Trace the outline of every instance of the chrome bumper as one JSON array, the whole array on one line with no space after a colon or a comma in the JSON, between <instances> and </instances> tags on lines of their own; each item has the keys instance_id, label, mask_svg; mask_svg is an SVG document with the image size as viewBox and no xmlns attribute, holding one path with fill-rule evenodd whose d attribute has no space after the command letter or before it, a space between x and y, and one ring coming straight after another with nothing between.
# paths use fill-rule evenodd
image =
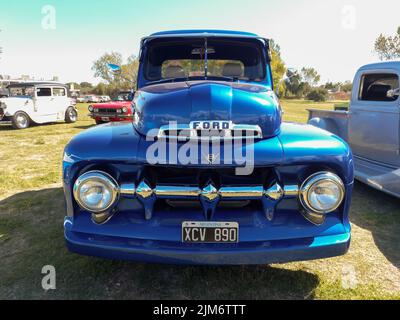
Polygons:
<instances>
[{"instance_id":1,"label":"chrome bumper","mask_svg":"<svg viewBox=\"0 0 400 320\"><path fill-rule=\"evenodd\" d=\"M120 196L130 198L137 198L142 204L145 210L146 219L151 219L154 205L157 199L180 200L199 201L206 216L212 215L220 201L237 201L258 200L262 201L267 218L272 220L276 206L281 199L286 198L294 198L299 196L299 187L296 185L281 186L280 184L276 183L266 190L262 185L241 187L222 187L218 189L211 183L203 188L188 186L178 186L158 185L152 188L144 180L137 186L133 183L123 183L119 188L119 192Z\"/></svg>"}]
</instances>

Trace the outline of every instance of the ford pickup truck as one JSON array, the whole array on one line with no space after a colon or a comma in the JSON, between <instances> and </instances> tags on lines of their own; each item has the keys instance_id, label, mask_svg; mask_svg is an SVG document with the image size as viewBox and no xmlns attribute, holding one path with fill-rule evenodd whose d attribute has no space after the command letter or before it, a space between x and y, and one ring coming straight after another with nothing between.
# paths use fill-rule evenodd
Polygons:
<instances>
[{"instance_id":1,"label":"ford pickup truck","mask_svg":"<svg viewBox=\"0 0 400 320\"><path fill-rule=\"evenodd\" d=\"M356 179L367 184L372 187L400 198L400 107L399 92L400 62L384 62L364 66L359 69L355 76L349 111L337 111L309 110L309 123L320 128L330 131L348 141L354 154L355 172Z\"/></svg>"},{"instance_id":2,"label":"ford pickup truck","mask_svg":"<svg viewBox=\"0 0 400 320\"><path fill-rule=\"evenodd\" d=\"M351 238L349 211L353 185L353 165L352 154L346 142L335 135L309 125L283 123L281 106L274 91L269 41L252 33L210 30L186 30L155 33L142 39L136 94L132 103L133 117L131 122L109 123L86 130L73 138L65 148L63 164L63 180L66 203L65 236L68 249L76 253L107 258L172 264L231 265L262 264L325 258L346 254ZM112 65L113 72L119 68Z\"/></svg>"}]
</instances>

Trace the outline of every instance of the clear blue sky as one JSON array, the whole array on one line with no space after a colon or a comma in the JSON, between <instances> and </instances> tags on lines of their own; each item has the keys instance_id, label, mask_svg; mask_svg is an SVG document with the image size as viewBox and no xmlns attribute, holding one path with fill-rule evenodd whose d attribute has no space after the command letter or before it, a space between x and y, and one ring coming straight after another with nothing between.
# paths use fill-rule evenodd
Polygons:
<instances>
[{"instance_id":1,"label":"clear blue sky","mask_svg":"<svg viewBox=\"0 0 400 320\"><path fill-rule=\"evenodd\" d=\"M0 44L4 51L0 60L0 73L15 76L26 74L47 78L58 75L61 81L86 81L97 82L91 70L92 62L104 53L112 51L120 52L126 57L131 54L137 54L140 38L156 31L174 29L208 28L241 30L254 32L266 37L273 38L281 47L283 57L288 67L313 66L320 72L324 81L329 80L337 81L352 80L353 74L360 65L377 60L377 56L373 52L374 39L381 33L394 34L400 24L400 1L396 0L236 0L153 0L149 1L115 0L0 0ZM42 8L46 5L52 5L56 11L56 29L42 29L43 17Z\"/></svg>"}]
</instances>

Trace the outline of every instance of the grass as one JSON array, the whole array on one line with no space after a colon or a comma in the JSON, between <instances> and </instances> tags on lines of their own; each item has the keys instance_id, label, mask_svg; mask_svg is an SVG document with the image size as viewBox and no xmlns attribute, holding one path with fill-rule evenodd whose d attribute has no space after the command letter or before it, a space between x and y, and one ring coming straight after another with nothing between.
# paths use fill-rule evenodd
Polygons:
<instances>
[{"instance_id":1,"label":"grass","mask_svg":"<svg viewBox=\"0 0 400 320\"><path fill-rule=\"evenodd\" d=\"M179 267L104 260L71 254L65 249L63 237L63 194L61 186L61 159L64 146L73 135L93 125L93 121L86 117L86 105L79 105L80 119L76 124L55 124L34 127L21 131L14 131L6 126L0 125L0 242L0 299L158 299L171 298L184 299L400 299L400 252L397 247L400 242L400 200L383 194L361 184L356 183L351 213L353 228L353 238L351 250L346 256L324 260L255 267ZM333 109L335 102L316 104L305 101L291 100L282 102L285 113L285 120L303 122L307 120L307 107ZM41 271L44 265L55 265L57 273L57 289L46 292L41 287L42 276Z\"/></svg>"}]
</instances>

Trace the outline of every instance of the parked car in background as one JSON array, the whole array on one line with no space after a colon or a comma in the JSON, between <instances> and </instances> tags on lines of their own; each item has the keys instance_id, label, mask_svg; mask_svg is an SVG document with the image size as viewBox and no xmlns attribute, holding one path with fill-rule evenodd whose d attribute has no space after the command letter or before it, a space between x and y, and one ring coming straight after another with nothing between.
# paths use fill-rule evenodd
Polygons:
<instances>
[{"instance_id":1,"label":"parked car in background","mask_svg":"<svg viewBox=\"0 0 400 320\"><path fill-rule=\"evenodd\" d=\"M0 98L7 97L8 97L9 93L7 89L1 88L0 89Z\"/></svg>"},{"instance_id":2,"label":"parked car in background","mask_svg":"<svg viewBox=\"0 0 400 320\"><path fill-rule=\"evenodd\" d=\"M351 228L348 217L353 185L353 163L350 149L345 141L326 131L307 125L282 122L282 112L273 84L269 41L254 34L234 31L189 30L156 33L142 40L137 92L132 103L133 121L106 124L86 130L72 139L65 149L63 168L63 180L66 203L65 236L68 249L77 253L108 258L136 260L157 263L213 265L229 264L234 265L280 263L291 261L326 258L346 254L351 240ZM121 67L109 65L114 74L120 74Z\"/></svg>"},{"instance_id":3,"label":"parked car in background","mask_svg":"<svg viewBox=\"0 0 400 320\"><path fill-rule=\"evenodd\" d=\"M111 101L111 98L108 96L99 96L100 103L101 102L107 102Z\"/></svg>"},{"instance_id":4,"label":"parked car in background","mask_svg":"<svg viewBox=\"0 0 400 320\"><path fill-rule=\"evenodd\" d=\"M76 102L79 103L84 103L85 102L85 98L81 96L77 97L76 98Z\"/></svg>"},{"instance_id":5,"label":"parked car in background","mask_svg":"<svg viewBox=\"0 0 400 320\"><path fill-rule=\"evenodd\" d=\"M50 122L63 121L70 123L76 122L78 114L77 111L68 95L68 90L66 85L59 83L33 82L31 83L24 83L11 85L8 87L10 95L9 97L0 99L0 121L10 121L12 125L16 129L23 129L27 128L33 123L41 124Z\"/></svg>"},{"instance_id":6,"label":"parked car in background","mask_svg":"<svg viewBox=\"0 0 400 320\"><path fill-rule=\"evenodd\" d=\"M100 124L108 122L131 121L133 117L132 108L131 104L133 99L134 93L133 91L121 91L117 96L112 102L106 103L93 104L88 107L89 112L89 116L95 120L96 124Z\"/></svg>"},{"instance_id":7,"label":"parked car in background","mask_svg":"<svg viewBox=\"0 0 400 320\"><path fill-rule=\"evenodd\" d=\"M355 171L355 178L374 188L400 198L400 107L399 92L400 62L384 62L364 66L360 68L355 76L349 111L339 111L309 110L309 124L325 129L341 137L349 143L354 153Z\"/></svg>"},{"instance_id":8,"label":"parked car in background","mask_svg":"<svg viewBox=\"0 0 400 320\"><path fill-rule=\"evenodd\" d=\"M86 103L99 103L100 101L99 97L95 95L85 95L83 98L83 102Z\"/></svg>"}]
</instances>

